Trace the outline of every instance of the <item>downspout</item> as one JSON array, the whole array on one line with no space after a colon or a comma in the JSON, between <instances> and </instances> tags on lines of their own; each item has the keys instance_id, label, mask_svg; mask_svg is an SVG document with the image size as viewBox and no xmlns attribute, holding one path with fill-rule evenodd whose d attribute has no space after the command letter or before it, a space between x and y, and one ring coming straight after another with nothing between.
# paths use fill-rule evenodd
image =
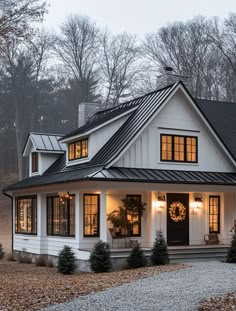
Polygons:
<instances>
[{"instance_id":1,"label":"downspout","mask_svg":"<svg viewBox=\"0 0 236 311\"><path fill-rule=\"evenodd\" d=\"M11 228L12 232L11 243L11 248L13 253L13 197L7 193L3 191L3 194L11 199Z\"/></svg>"}]
</instances>

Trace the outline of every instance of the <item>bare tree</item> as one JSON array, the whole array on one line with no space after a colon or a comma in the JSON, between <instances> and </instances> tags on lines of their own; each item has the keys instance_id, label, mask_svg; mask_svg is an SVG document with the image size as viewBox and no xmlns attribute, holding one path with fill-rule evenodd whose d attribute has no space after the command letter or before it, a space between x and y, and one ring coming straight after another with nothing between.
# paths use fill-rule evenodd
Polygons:
<instances>
[{"instance_id":1,"label":"bare tree","mask_svg":"<svg viewBox=\"0 0 236 311\"><path fill-rule=\"evenodd\" d=\"M94 100L95 89L97 80L96 76L97 68L96 64L98 60L97 57L97 53L99 46L99 31L95 24L87 17L75 15L74 16L70 16L62 26L58 35L54 36L54 49L59 59L63 64L66 70L68 77L73 79L78 82L78 90L80 94L80 98L84 101L89 101Z\"/></svg>"},{"instance_id":2,"label":"bare tree","mask_svg":"<svg viewBox=\"0 0 236 311\"><path fill-rule=\"evenodd\" d=\"M33 31L32 22L38 22L42 21L43 17L46 12L46 1L40 0L0 0L0 42L1 46L5 41L27 38L31 36Z\"/></svg>"},{"instance_id":3,"label":"bare tree","mask_svg":"<svg viewBox=\"0 0 236 311\"><path fill-rule=\"evenodd\" d=\"M236 78L236 14L231 13L228 18L225 19L223 24L218 18L214 18L208 21L208 32L207 34L209 38L214 44L219 53L221 61L221 74L223 78L221 82L224 88L224 92L225 98L229 101L236 101L236 92L235 88Z\"/></svg>"},{"instance_id":4,"label":"bare tree","mask_svg":"<svg viewBox=\"0 0 236 311\"><path fill-rule=\"evenodd\" d=\"M170 65L179 75L189 77L190 87L192 94L199 97L208 97L212 92L211 88L214 83L214 75L212 75L217 58L215 55L218 51L215 51L211 40L207 34L208 23L206 21L204 17L198 17L186 23L174 23L162 28L156 33L147 35L143 45L143 50L146 57L147 61L152 63L152 69L156 70L156 75L162 73L162 69Z\"/></svg>"},{"instance_id":5,"label":"bare tree","mask_svg":"<svg viewBox=\"0 0 236 311\"><path fill-rule=\"evenodd\" d=\"M121 98L126 98L130 96L130 92L132 87L137 81L138 75L141 71L141 67L138 62L140 58L140 50L137 44L137 40L136 36L125 33L118 35L113 35L106 31L105 31L101 38L101 47L99 60L100 60L101 73L101 77L103 89L103 100L105 107L117 105Z\"/></svg>"}]
</instances>

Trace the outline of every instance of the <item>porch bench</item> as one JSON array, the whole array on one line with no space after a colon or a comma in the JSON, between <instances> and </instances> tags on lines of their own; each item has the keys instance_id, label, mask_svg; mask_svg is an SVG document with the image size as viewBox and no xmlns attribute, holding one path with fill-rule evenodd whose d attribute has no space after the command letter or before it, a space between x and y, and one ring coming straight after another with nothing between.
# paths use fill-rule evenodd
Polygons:
<instances>
[{"instance_id":1,"label":"porch bench","mask_svg":"<svg viewBox=\"0 0 236 311\"><path fill-rule=\"evenodd\" d=\"M206 245L210 245L219 244L219 240L218 235L217 233L211 233L209 234L205 234L204 237L204 242L205 240Z\"/></svg>"}]
</instances>

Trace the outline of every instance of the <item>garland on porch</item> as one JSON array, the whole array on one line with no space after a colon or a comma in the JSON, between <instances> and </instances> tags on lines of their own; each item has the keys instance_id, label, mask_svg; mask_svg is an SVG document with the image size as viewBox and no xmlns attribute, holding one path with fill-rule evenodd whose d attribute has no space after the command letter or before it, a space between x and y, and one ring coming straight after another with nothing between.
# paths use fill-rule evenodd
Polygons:
<instances>
[{"instance_id":1,"label":"garland on porch","mask_svg":"<svg viewBox=\"0 0 236 311\"><path fill-rule=\"evenodd\" d=\"M184 205L182 203L178 202L174 202L170 205L169 210L169 215L171 219L175 222L181 222L185 220L186 216L186 209Z\"/></svg>"}]
</instances>

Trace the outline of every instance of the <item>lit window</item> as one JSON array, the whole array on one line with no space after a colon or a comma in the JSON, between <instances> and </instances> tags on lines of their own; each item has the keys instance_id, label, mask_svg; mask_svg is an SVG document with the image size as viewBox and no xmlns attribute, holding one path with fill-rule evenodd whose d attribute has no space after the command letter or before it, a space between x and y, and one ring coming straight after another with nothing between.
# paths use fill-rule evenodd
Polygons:
<instances>
[{"instance_id":1,"label":"lit window","mask_svg":"<svg viewBox=\"0 0 236 311\"><path fill-rule=\"evenodd\" d=\"M38 172L38 153L36 152L32 152L32 173L37 172Z\"/></svg>"},{"instance_id":2,"label":"lit window","mask_svg":"<svg viewBox=\"0 0 236 311\"><path fill-rule=\"evenodd\" d=\"M128 209L127 213L128 229L129 233L128 231L129 236L141 236L141 212L136 209L133 209L133 211L129 211ZM139 206L141 202L141 195L127 195L126 198L127 199L135 203L136 202L137 202Z\"/></svg>"},{"instance_id":3,"label":"lit window","mask_svg":"<svg viewBox=\"0 0 236 311\"><path fill-rule=\"evenodd\" d=\"M209 232L212 233L212 232L216 233L220 233L220 196L210 196L209 199Z\"/></svg>"},{"instance_id":4,"label":"lit window","mask_svg":"<svg viewBox=\"0 0 236 311\"><path fill-rule=\"evenodd\" d=\"M197 137L186 136L172 135L168 135L162 134L161 137L161 161L166 161L187 162L197 162Z\"/></svg>"},{"instance_id":5,"label":"lit window","mask_svg":"<svg viewBox=\"0 0 236 311\"><path fill-rule=\"evenodd\" d=\"M84 236L87 237L98 237L99 235L99 206L100 198L99 194L85 194L84 197Z\"/></svg>"},{"instance_id":6,"label":"lit window","mask_svg":"<svg viewBox=\"0 0 236 311\"><path fill-rule=\"evenodd\" d=\"M15 231L16 233L37 234L37 200L36 196L32 196L34 197L22 197L16 198L15 215Z\"/></svg>"},{"instance_id":7,"label":"lit window","mask_svg":"<svg viewBox=\"0 0 236 311\"><path fill-rule=\"evenodd\" d=\"M68 157L70 161L72 160L81 159L79 158L84 158L88 157L88 139L83 139L69 144L68 151Z\"/></svg>"},{"instance_id":8,"label":"lit window","mask_svg":"<svg viewBox=\"0 0 236 311\"><path fill-rule=\"evenodd\" d=\"M47 198L47 234L54 236L75 236L75 195L69 195L69 197L63 197L55 196Z\"/></svg>"}]
</instances>

